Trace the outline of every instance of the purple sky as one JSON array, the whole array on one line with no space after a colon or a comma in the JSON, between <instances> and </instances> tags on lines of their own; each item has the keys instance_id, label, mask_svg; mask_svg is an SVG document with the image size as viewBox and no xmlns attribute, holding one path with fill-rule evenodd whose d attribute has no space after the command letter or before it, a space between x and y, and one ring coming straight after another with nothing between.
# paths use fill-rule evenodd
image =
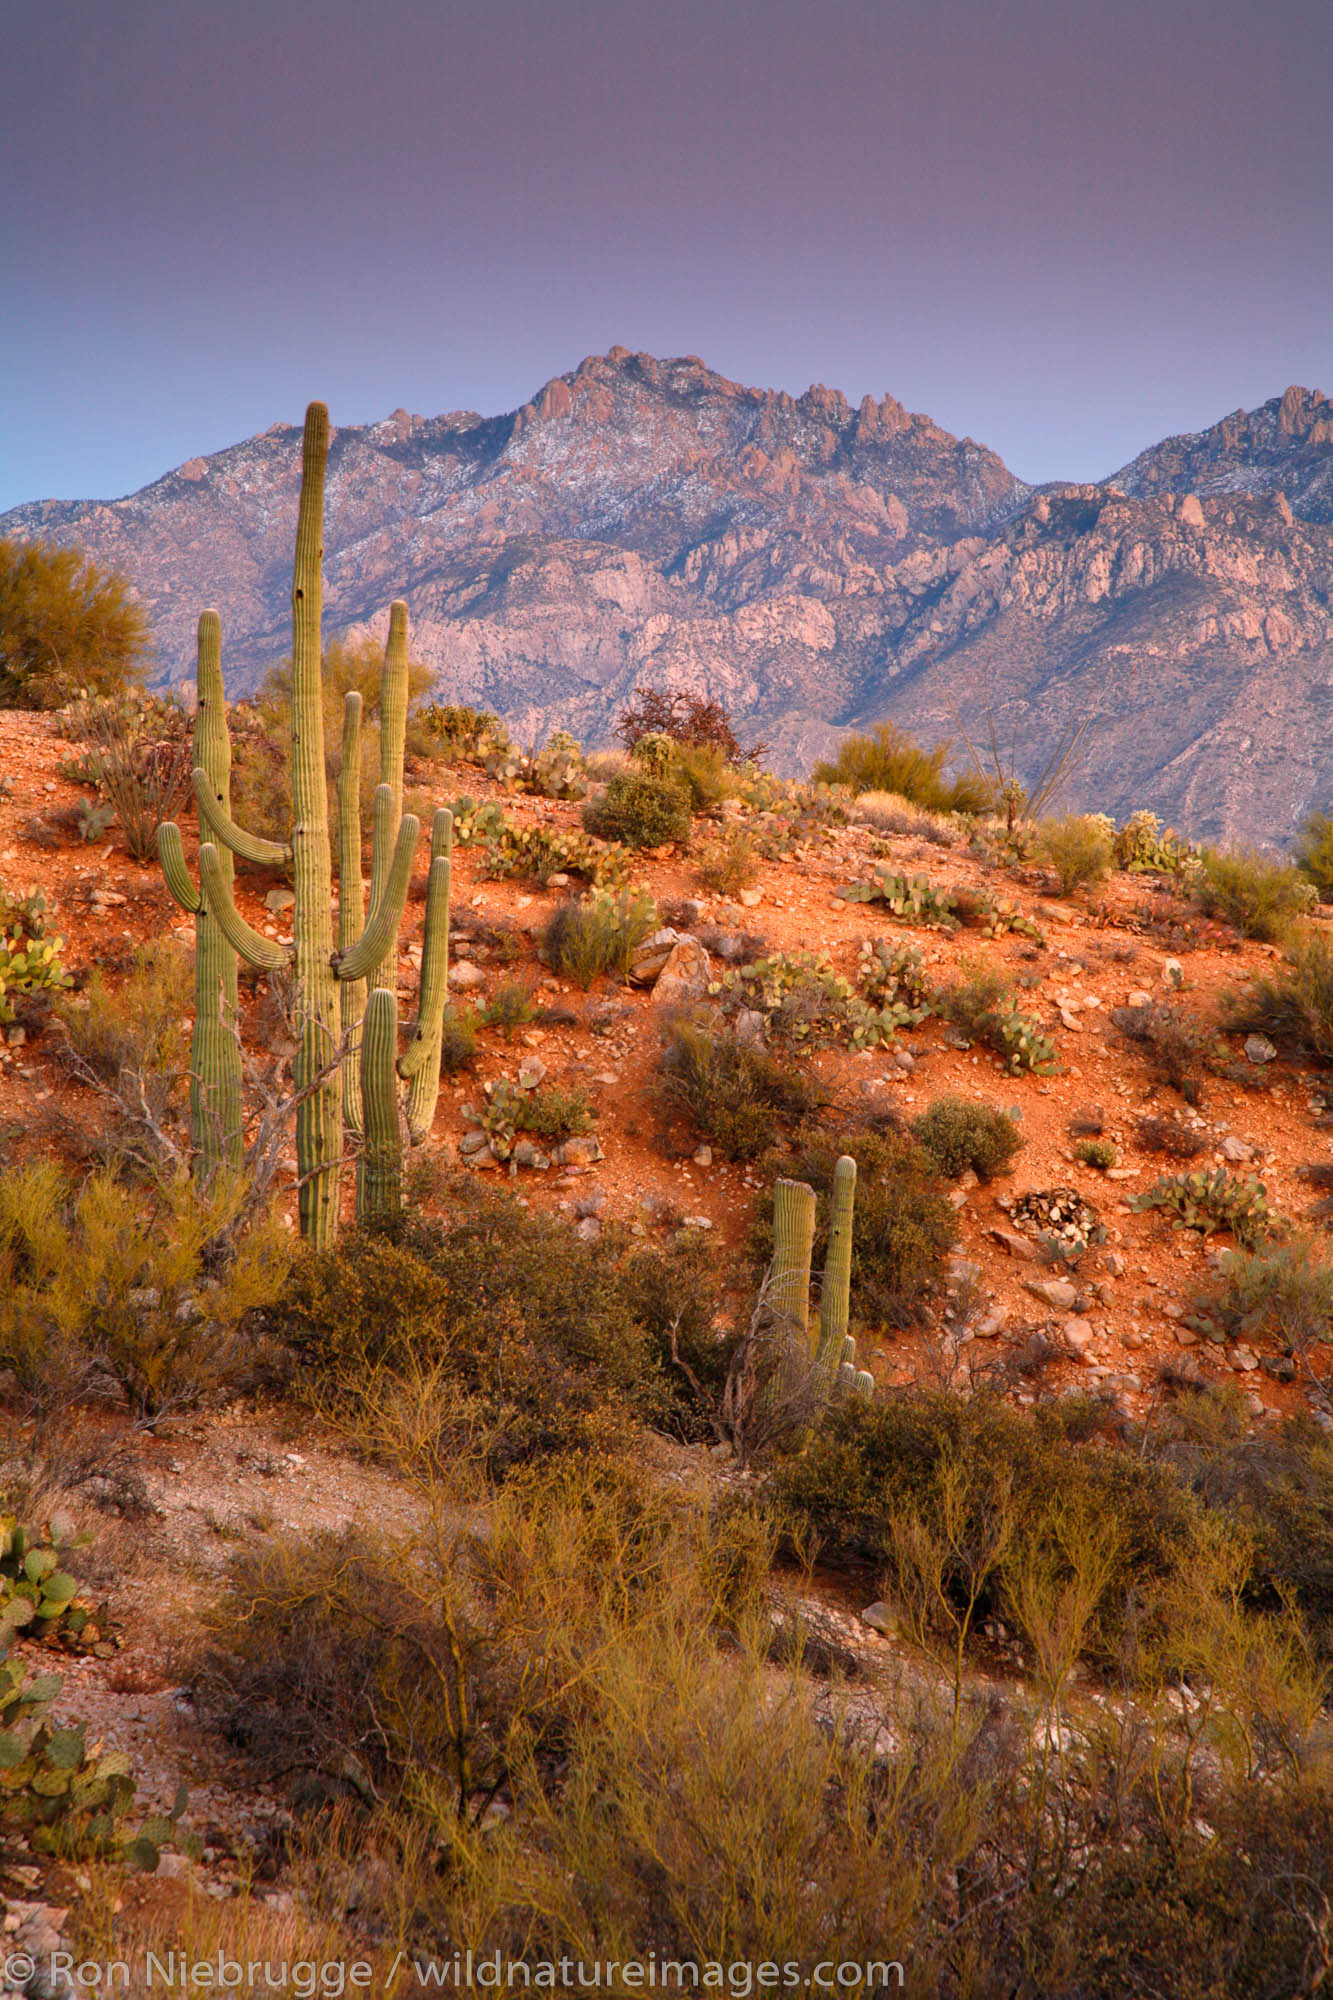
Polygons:
<instances>
[{"instance_id":1,"label":"purple sky","mask_svg":"<svg viewBox=\"0 0 1333 2000\"><path fill-rule=\"evenodd\" d=\"M699 355L728 376L798 392L812 382L895 397L992 446L1026 479L1103 476L1162 434L1195 429L1297 382L1333 389L1333 7L1325 0L499 0L11 0L4 12L4 312L0 319L0 508L36 497L112 497L326 398L336 423L367 422L392 410L509 409L586 355L614 345Z\"/></svg>"}]
</instances>

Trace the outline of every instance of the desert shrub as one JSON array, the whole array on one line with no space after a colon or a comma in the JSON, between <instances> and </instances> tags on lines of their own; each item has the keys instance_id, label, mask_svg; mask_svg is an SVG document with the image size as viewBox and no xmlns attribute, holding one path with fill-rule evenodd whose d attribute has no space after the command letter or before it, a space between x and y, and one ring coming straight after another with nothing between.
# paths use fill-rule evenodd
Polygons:
<instances>
[{"instance_id":1,"label":"desert shrub","mask_svg":"<svg viewBox=\"0 0 1333 2000\"><path fill-rule=\"evenodd\" d=\"M493 1154L502 1160L513 1157L519 1133L528 1132L553 1143L590 1131L596 1114L582 1089L563 1090L558 1087L528 1090L501 1079L488 1088L488 1094L479 1112L470 1105L462 1107L465 1120L487 1133Z\"/></svg>"},{"instance_id":2,"label":"desert shrub","mask_svg":"<svg viewBox=\"0 0 1333 2000\"><path fill-rule=\"evenodd\" d=\"M481 1021L486 1027L498 1029L507 1039L512 1039L520 1029L527 1026L536 1016L537 1007L532 986L525 980L509 980L500 983L481 1011Z\"/></svg>"},{"instance_id":3,"label":"desert shrub","mask_svg":"<svg viewBox=\"0 0 1333 2000\"><path fill-rule=\"evenodd\" d=\"M553 970L574 980L585 991L604 973L625 979L633 952L658 926L658 911L652 899L643 892L595 890L583 898L563 901L553 912L542 934L541 957Z\"/></svg>"},{"instance_id":4,"label":"desert shrub","mask_svg":"<svg viewBox=\"0 0 1333 2000\"><path fill-rule=\"evenodd\" d=\"M140 680L151 642L147 612L133 599L127 579L118 571L100 569L78 549L0 540L0 707L44 709L57 708L85 691L99 697L119 697Z\"/></svg>"},{"instance_id":5,"label":"desert shrub","mask_svg":"<svg viewBox=\"0 0 1333 2000\"><path fill-rule=\"evenodd\" d=\"M849 811L849 818L856 824L867 825L880 834L894 834L922 839L943 847L955 846L960 836L957 822L942 813L933 811L896 793L872 790L859 793Z\"/></svg>"},{"instance_id":6,"label":"desert shrub","mask_svg":"<svg viewBox=\"0 0 1333 2000\"><path fill-rule=\"evenodd\" d=\"M9 1368L26 1400L37 1409L88 1394L123 1400L133 1414L156 1420L171 1411L195 1407L253 1378L260 1357L246 1329L252 1315L282 1292L291 1253L289 1236L272 1217L242 1227L246 1189L236 1181L201 1194L185 1178L136 1191L102 1170L74 1189L53 1165L0 1172L0 1364Z\"/></svg>"},{"instance_id":7,"label":"desert shrub","mask_svg":"<svg viewBox=\"0 0 1333 2000\"><path fill-rule=\"evenodd\" d=\"M1065 1551L1055 1565L1070 1579L1078 1536L1098 1541L1101 1585L1085 1641L1089 1657L1109 1661L1126 1626L1161 1615L1165 1589L1189 1568L1198 1540L1199 1509L1169 1470L1071 1434L1055 1409L1023 1417L991 1398L915 1393L836 1406L799 1458L776 1473L770 1484L781 1506L815 1533L822 1548L861 1557L895 1572L897 1550L910 1523L950 1521L945 1591L960 1606L982 1572L972 1626L988 1615L1003 1616L1033 1638L1017 1581L1038 1552L1050 1559L1052 1537Z\"/></svg>"},{"instance_id":8,"label":"desert shrub","mask_svg":"<svg viewBox=\"0 0 1333 2000\"><path fill-rule=\"evenodd\" d=\"M1333 1661L1333 1437L1321 1431L1308 1416L1294 1417L1255 1432L1235 1390L1209 1389L1175 1404L1145 1440L1153 1459L1176 1472L1208 1508L1247 1535L1253 1556L1244 1589L1251 1602L1273 1610L1292 1597L1310 1623L1324 1661Z\"/></svg>"},{"instance_id":9,"label":"desert shrub","mask_svg":"<svg viewBox=\"0 0 1333 2000\"><path fill-rule=\"evenodd\" d=\"M1016 1120L993 1107L954 1095L936 1099L911 1125L912 1132L939 1174L954 1179L969 1169L985 1180L1004 1170L1024 1142Z\"/></svg>"},{"instance_id":10,"label":"desert shrub","mask_svg":"<svg viewBox=\"0 0 1333 2000\"><path fill-rule=\"evenodd\" d=\"M476 1058L476 1041L478 1025L478 1016L474 1008L451 1002L446 1005L442 1019L440 1067L445 1074L454 1075L471 1066Z\"/></svg>"},{"instance_id":11,"label":"desert shrub","mask_svg":"<svg viewBox=\"0 0 1333 2000\"><path fill-rule=\"evenodd\" d=\"M168 938L136 947L128 969L113 986L96 966L82 992L63 999L57 1007L62 1041L56 1057L67 1072L94 1092L100 1104L100 1122L81 1125L77 1134L84 1148L101 1156L106 1163L160 1169L166 1148L183 1143L182 1125L188 1092L189 1018L194 994L190 949Z\"/></svg>"},{"instance_id":12,"label":"desert shrub","mask_svg":"<svg viewBox=\"0 0 1333 2000\"><path fill-rule=\"evenodd\" d=\"M1070 814L1041 822L1038 833L1037 852L1039 859L1056 874L1062 895L1069 895L1081 887L1097 885L1109 873L1114 859L1112 838L1105 821L1101 817Z\"/></svg>"},{"instance_id":13,"label":"desert shrub","mask_svg":"<svg viewBox=\"0 0 1333 2000\"><path fill-rule=\"evenodd\" d=\"M1176 1218L1175 1227L1195 1230L1206 1237L1220 1229L1231 1231L1239 1244L1249 1245L1265 1237L1275 1217L1268 1205L1266 1187L1253 1176L1235 1176L1220 1167L1213 1173L1203 1170L1159 1178L1152 1187L1130 1200L1135 1212L1160 1211Z\"/></svg>"},{"instance_id":14,"label":"desert shrub","mask_svg":"<svg viewBox=\"0 0 1333 2000\"><path fill-rule=\"evenodd\" d=\"M724 1012L762 1015L766 1032L778 1040L812 1046L827 1042L867 1049L895 1042L899 1029L917 1025L930 1010L924 1002L913 1006L906 998L885 996L873 1004L866 996L867 989L837 972L826 956L815 960L777 952L740 966L731 966L711 989ZM883 978L872 982L883 989L893 982L888 962L882 962Z\"/></svg>"},{"instance_id":15,"label":"desert shrub","mask_svg":"<svg viewBox=\"0 0 1333 2000\"><path fill-rule=\"evenodd\" d=\"M1219 1342L1235 1340L1279 1346L1284 1353L1301 1353L1316 1343L1327 1343L1333 1336L1333 1266L1314 1239L1299 1234L1280 1244L1251 1251L1242 1249L1228 1254L1209 1286L1193 1300L1187 1322L1206 1338Z\"/></svg>"},{"instance_id":16,"label":"desert shrub","mask_svg":"<svg viewBox=\"0 0 1333 2000\"><path fill-rule=\"evenodd\" d=\"M695 873L700 886L715 894L734 897L755 880L758 868L753 839L743 828L733 828L700 845L695 858Z\"/></svg>"},{"instance_id":17,"label":"desert shrub","mask_svg":"<svg viewBox=\"0 0 1333 2000\"><path fill-rule=\"evenodd\" d=\"M669 1124L680 1117L730 1159L754 1159L772 1144L783 1121L806 1116L819 1101L818 1084L753 1042L692 1020L682 1019L673 1023L663 1049L655 1094Z\"/></svg>"},{"instance_id":18,"label":"desert shrub","mask_svg":"<svg viewBox=\"0 0 1333 2000\"><path fill-rule=\"evenodd\" d=\"M355 1403L365 1383L383 1371L406 1378L431 1370L441 1449L481 1436L492 1469L501 1470L527 1458L623 1439L632 1417L693 1435L704 1418L687 1376L671 1358L671 1328L697 1376L708 1375L716 1302L701 1263L633 1246L609 1229L587 1244L560 1218L532 1214L507 1195L467 1181L451 1197L449 1222L417 1218L391 1232L351 1232L331 1251L303 1256L269 1324L303 1358L322 1394L337 1407Z\"/></svg>"},{"instance_id":19,"label":"desert shrub","mask_svg":"<svg viewBox=\"0 0 1333 2000\"><path fill-rule=\"evenodd\" d=\"M405 748L408 753L427 761L449 762L464 761L481 762L494 751L509 749L509 739L503 724L493 713L464 705L431 703L415 707L408 718Z\"/></svg>"},{"instance_id":20,"label":"desert shrub","mask_svg":"<svg viewBox=\"0 0 1333 2000\"><path fill-rule=\"evenodd\" d=\"M947 743L928 751L892 722L878 725L870 735L850 735L841 741L835 759L817 764L812 773L813 783L846 786L856 793L875 792L892 793L935 812L979 813L989 809L993 789L977 772L966 772L949 779L943 773L949 750Z\"/></svg>"},{"instance_id":21,"label":"desert shrub","mask_svg":"<svg viewBox=\"0 0 1333 2000\"><path fill-rule=\"evenodd\" d=\"M1256 851L1205 849L1200 854L1200 868L1193 885L1195 897L1206 914L1223 920L1245 936L1271 942L1281 941L1297 918L1306 913L1317 898L1313 886L1296 867Z\"/></svg>"},{"instance_id":22,"label":"desert shrub","mask_svg":"<svg viewBox=\"0 0 1333 2000\"><path fill-rule=\"evenodd\" d=\"M193 760L191 719L176 701L136 690L113 697L88 697L72 709L70 729L86 740L93 779L114 809L133 859L144 865L155 858L157 826L176 815L188 793Z\"/></svg>"},{"instance_id":23,"label":"desert shrub","mask_svg":"<svg viewBox=\"0 0 1333 2000\"><path fill-rule=\"evenodd\" d=\"M1301 826L1294 854L1295 864L1314 886L1321 902L1333 902L1333 816L1324 811L1316 810L1307 815Z\"/></svg>"},{"instance_id":24,"label":"desert shrub","mask_svg":"<svg viewBox=\"0 0 1333 2000\"><path fill-rule=\"evenodd\" d=\"M725 799L734 795L738 787L738 774L719 749L697 745L682 744L660 734L651 734L639 739L630 754L633 766L662 782L676 787L687 796L692 814L710 812Z\"/></svg>"},{"instance_id":25,"label":"desert shrub","mask_svg":"<svg viewBox=\"0 0 1333 2000\"><path fill-rule=\"evenodd\" d=\"M728 764L758 763L766 748L759 743L742 750L726 709L720 702L685 691L642 686L636 689L634 702L621 712L614 734L631 753L645 737L658 734L685 748L698 749L713 754Z\"/></svg>"},{"instance_id":26,"label":"desert shrub","mask_svg":"<svg viewBox=\"0 0 1333 2000\"><path fill-rule=\"evenodd\" d=\"M965 977L935 991L932 997L936 1010L967 1042L978 1042L1001 1056L1011 1073L1031 1072L1048 1073L1056 1064L1055 1044L1016 1005L1011 984L1002 973L970 960L961 962Z\"/></svg>"},{"instance_id":27,"label":"desert shrub","mask_svg":"<svg viewBox=\"0 0 1333 2000\"><path fill-rule=\"evenodd\" d=\"M1165 1001L1113 1009L1110 1019L1127 1040L1141 1051L1155 1080L1177 1090L1188 1105L1197 1106L1202 1100L1205 1074L1223 1066L1227 1053L1197 1019Z\"/></svg>"},{"instance_id":28,"label":"desert shrub","mask_svg":"<svg viewBox=\"0 0 1333 2000\"><path fill-rule=\"evenodd\" d=\"M1333 1061L1333 943L1321 935L1306 932L1289 945L1283 967L1277 975L1257 974L1245 991L1231 998L1226 1019L1227 1029L1239 1033L1261 1032L1289 1053Z\"/></svg>"},{"instance_id":29,"label":"desert shrub","mask_svg":"<svg viewBox=\"0 0 1333 2000\"><path fill-rule=\"evenodd\" d=\"M1118 1154L1113 1142L1106 1139L1084 1139L1075 1145L1075 1156L1081 1163L1102 1171L1107 1171L1117 1164Z\"/></svg>"},{"instance_id":30,"label":"desert shrub","mask_svg":"<svg viewBox=\"0 0 1333 2000\"><path fill-rule=\"evenodd\" d=\"M856 1159L858 1171L854 1212L851 1288L852 1325L886 1332L922 1323L942 1284L945 1259L956 1237L955 1218L926 1152L910 1136L860 1127L830 1134L808 1129L797 1136L795 1155L780 1162L783 1175L809 1183L821 1198L831 1193L836 1160L845 1153ZM771 1196L761 1196L751 1240L752 1257L763 1266L772 1254ZM819 1200L815 1242L815 1268L822 1268L826 1242L828 1202Z\"/></svg>"},{"instance_id":31,"label":"desert shrub","mask_svg":"<svg viewBox=\"0 0 1333 2000\"><path fill-rule=\"evenodd\" d=\"M37 883L22 893L0 889L0 1023L14 1022L19 1010L44 1012L53 999L73 984L63 962L64 938L51 932L50 919L54 912L53 900Z\"/></svg>"},{"instance_id":32,"label":"desert shrub","mask_svg":"<svg viewBox=\"0 0 1333 2000\"><path fill-rule=\"evenodd\" d=\"M1136 1121L1135 1131L1138 1142L1145 1150L1181 1159L1193 1158L1207 1149L1210 1142L1208 1136L1175 1117L1143 1116Z\"/></svg>"},{"instance_id":33,"label":"desert shrub","mask_svg":"<svg viewBox=\"0 0 1333 2000\"><path fill-rule=\"evenodd\" d=\"M582 818L585 829L596 837L634 848L652 848L688 839L690 828L690 806L688 794L675 783L634 772L611 778L605 789L584 807Z\"/></svg>"}]
</instances>

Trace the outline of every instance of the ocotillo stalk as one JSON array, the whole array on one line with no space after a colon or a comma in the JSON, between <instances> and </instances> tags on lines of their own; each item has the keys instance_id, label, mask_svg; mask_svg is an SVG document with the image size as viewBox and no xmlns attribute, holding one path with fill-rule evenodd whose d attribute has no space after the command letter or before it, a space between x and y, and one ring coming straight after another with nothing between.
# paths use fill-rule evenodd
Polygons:
<instances>
[{"instance_id":1,"label":"ocotillo stalk","mask_svg":"<svg viewBox=\"0 0 1333 2000\"><path fill-rule=\"evenodd\" d=\"M779 1178L774 1186L774 1250L769 1286L769 1307L774 1314L797 1329L803 1343L808 1341L808 1304L816 1203L814 1190L805 1183Z\"/></svg>"},{"instance_id":2,"label":"ocotillo stalk","mask_svg":"<svg viewBox=\"0 0 1333 2000\"><path fill-rule=\"evenodd\" d=\"M316 1250L331 1245L337 1229L338 1173L342 1149L341 1089L337 1072L329 1067L339 1041L335 977L332 962L331 858L326 783L321 657L323 497L329 438L328 411L322 403L311 403L305 416L303 466L292 589L293 635L291 780L293 804L292 844L294 889L295 1010L299 1039L293 1074L298 1094L296 1145L302 1235Z\"/></svg>"},{"instance_id":3,"label":"ocotillo stalk","mask_svg":"<svg viewBox=\"0 0 1333 2000\"><path fill-rule=\"evenodd\" d=\"M836 1376L849 1323L856 1173L856 1162L851 1156L841 1156L836 1164L830 1201L828 1240L820 1299L819 1334L815 1357L815 1368L823 1397L827 1397Z\"/></svg>"},{"instance_id":4,"label":"ocotillo stalk","mask_svg":"<svg viewBox=\"0 0 1333 2000\"><path fill-rule=\"evenodd\" d=\"M409 1082L407 1118L410 1138L415 1145L429 1136L438 1100L443 1017L447 996L453 814L447 809L439 809L433 819L430 872L428 877L418 1013L412 1039L398 1066L400 1075Z\"/></svg>"},{"instance_id":5,"label":"ocotillo stalk","mask_svg":"<svg viewBox=\"0 0 1333 2000\"><path fill-rule=\"evenodd\" d=\"M396 1069L397 1045L397 999L390 989L379 987L370 992L363 1021L360 1075L364 1145L358 1166L357 1215L361 1221L396 1212L401 1202L402 1165Z\"/></svg>"},{"instance_id":6,"label":"ocotillo stalk","mask_svg":"<svg viewBox=\"0 0 1333 2000\"><path fill-rule=\"evenodd\" d=\"M360 731L362 698L359 692L349 691L345 697L338 795L339 841L339 910L338 943L340 952L348 951L361 934L365 921L364 890L361 861L360 772ZM356 1034L364 1011L366 992L364 981L340 981L341 1027L345 1050L343 1073L343 1106L345 1125L356 1134L361 1132L361 1101Z\"/></svg>"}]
</instances>

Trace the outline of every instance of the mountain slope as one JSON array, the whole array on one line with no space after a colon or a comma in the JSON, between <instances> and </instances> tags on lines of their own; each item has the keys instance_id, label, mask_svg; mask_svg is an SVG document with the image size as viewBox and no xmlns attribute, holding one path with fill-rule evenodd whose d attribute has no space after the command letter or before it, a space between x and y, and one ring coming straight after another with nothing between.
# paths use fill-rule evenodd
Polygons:
<instances>
[{"instance_id":1,"label":"mountain slope","mask_svg":"<svg viewBox=\"0 0 1333 2000\"><path fill-rule=\"evenodd\" d=\"M988 450L886 400L853 406L821 386L800 397L736 386L691 357L664 361L615 349L548 383L532 403L506 416L393 417L334 434L326 534L326 627L382 630L390 598L408 598L417 653L437 670L439 694L499 709L524 739L563 725L595 742L639 682L674 682L718 695L789 771L806 767L846 727L893 715L928 736L984 729L992 716L1029 771L1066 720L1094 713L1073 787L1077 801L1121 812L1148 805L1199 834L1281 839L1311 803L1333 798L1333 528L1322 512L1333 459L1328 403L1296 389L1262 410L1143 454L1115 485L1029 489ZM243 692L286 646L300 434L280 426L113 503L34 503L0 519L0 533L78 541L98 560L124 568L150 604L166 678L189 674L198 607L221 608L229 687Z\"/></svg>"}]
</instances>

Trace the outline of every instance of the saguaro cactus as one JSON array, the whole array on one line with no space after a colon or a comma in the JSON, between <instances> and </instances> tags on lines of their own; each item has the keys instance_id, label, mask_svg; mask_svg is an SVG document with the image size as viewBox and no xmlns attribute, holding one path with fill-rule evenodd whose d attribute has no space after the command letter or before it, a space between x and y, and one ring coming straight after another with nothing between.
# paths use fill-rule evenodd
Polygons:
<instances>
[{"instance_id":1,"label":"saguaro cactus","mask_svg":"<svg viewBox=\"0 0 1333 2000\"><path fill-rule=\"evenodd\" d=\"M387 1146L386 1089L397 1133L396 1073L408 1078L412 1135L424 1138L435 1107L447 969L450 815L435 815L420 1004L414 1038L401 1066L396 1064L396 994L382 984L375 993L374 1074L368 1098L360 1086L357 1042L366 985L393 956L420 828L415 815L401 813L408 674L406 605L393 604L382 686L381 779L375 795L370 911L365 910L359 845L360 696L349 695L345 704L339 803L339 939L333 949L331 844L328 824L321 666L322 525L329 427L326 407L316 402L307 409L292 595L293 631L291 770L293 817L290 841L276 842L249 834L231 819L229 798L202 760L193 774L201 827L199 899L186 907L201 907L225 944L259 970L294 969L294 1004L298 1027L296 1146L301 1233L318 1248L336 1235L345 1103L352 1128L365 1125L364 1106L373 1108L375 1161L363 1177L368 1191L400 1170L400 1154ZM291 866L294 881L293 950L261 935L241 917L234 900L231 855L262 865ZM177 827L166 825L158 845L173 893L193 895Z\"/></svg>"},{"instance_id":2,"label":"saguaro cactus","mask_svg":"<svg viewBox=\"0 0 1333 2000\"><path fill-rule=\"evenodd\" d=\"M809 1290L816 1211L816 1192L806 1183L779 1178L774 1187L774 1252L769 1283L769 1305L780 1320L798 1330L809 1361L816 1398L821 1408L835 1390L869 1396L874 1391L873 1375L855 1366L856 1344L848 1329L856 1172L855 1159L842 1155L835 1168L817 1336L811 1334L809 1308Z\"/></svg>"},{"instance_id":3,"label":"saguaro cactus","mask_svg":"<svg viewBox=\"0 0 1333 2000\"><path fill-rule=\"evenodd\" d=\"M397 1039L397 998L391 990L381 987L371 991L364 1015L360 1065L364 1143L358 1165L357 1220L364 1220L396 1213L401 1201L402 1155L396 1075Z\"/></svg>"},{"instance_id":4,"label":"saguaro cactus","mask_svg":"<svg viewBox=\"0 0 1333 2000\"><path fill-rule=\"evenodd\" d=\"M190 1129L199 1177L208 1182L220 1165L239 1170L243 1154L242 1068L238 1026L238 962L236 953L187 872L177 827L168 822L158 831L159 854L168 888L181 907L195 916L195 1011L190 1064ZM192 756L220 810L229 816L231 757L221 670L221 624L217 610L202 611L197 630L196 708ZM232 858L228 850L222 858L225 881L231 882Z\"/></svg>"}]
</instances>

